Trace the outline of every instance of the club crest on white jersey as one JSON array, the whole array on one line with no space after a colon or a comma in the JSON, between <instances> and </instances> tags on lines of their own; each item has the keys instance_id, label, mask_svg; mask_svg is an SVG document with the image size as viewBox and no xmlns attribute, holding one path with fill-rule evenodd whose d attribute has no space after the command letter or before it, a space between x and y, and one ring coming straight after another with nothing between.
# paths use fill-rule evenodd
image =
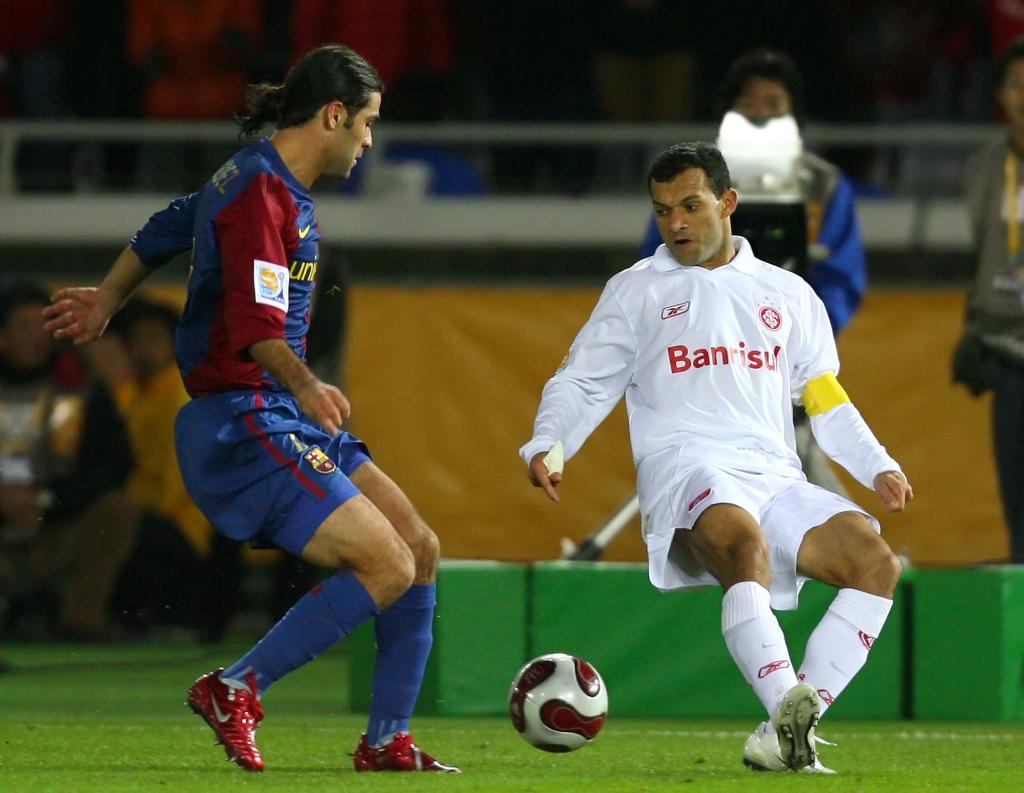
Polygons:
<instances>
[{"instance_id":1,"label":"club crest on white jersey","mask_svg":"<svg viewBox=\"0 0 1024 793\"><path fill-rule=\"evenodd\" d=\"M773 306L764 306L759 309L758 315L761 322L769 331L777 331L782 327L783 321L781 312Z\"/></svg>"}]
</instances>

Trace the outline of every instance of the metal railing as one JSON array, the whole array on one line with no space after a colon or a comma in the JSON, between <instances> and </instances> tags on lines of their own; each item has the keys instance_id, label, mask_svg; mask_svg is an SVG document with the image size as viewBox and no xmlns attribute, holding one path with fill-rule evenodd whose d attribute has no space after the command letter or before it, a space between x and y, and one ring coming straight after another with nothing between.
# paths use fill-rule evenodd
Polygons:
<instances>
[{"instance_id":1,"label":"metal railing","mask_svg":"<svg viewBox=\"0 0 1024 793\"><path fill-rule=\"evenodd\" d=\"M433 124L382 124L375 131L378 150L394 143L497 147L522 146L624 146L661 147L682 140L709 139L716 135L716 127L710 124L516 123L467 123ZM237 127L229 122L83 121L0 121L0 196L18 193L16 166L18 148L27 142L100 143L206 142L227 143L238 139ZM1000 129L994 125L916 123L856 125L810 124L802 132L808 147L897 148L976 148L998 137Z\"/></svg>"}]
</instances>

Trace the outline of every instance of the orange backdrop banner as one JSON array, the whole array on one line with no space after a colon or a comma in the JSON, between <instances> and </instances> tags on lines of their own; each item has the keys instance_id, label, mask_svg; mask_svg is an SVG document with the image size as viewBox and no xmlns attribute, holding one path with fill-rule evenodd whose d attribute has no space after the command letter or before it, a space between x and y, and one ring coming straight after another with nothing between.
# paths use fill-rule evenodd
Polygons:
<instances>
[{"instance_id":1,"label":"orange backdrop banner","mask_svg":"<svg viewBox=\"0 0 1024 793\"><path fill-rule=\"evenodd\" d=\"M634 473L623 406L619 406L566 468L560 503L555 505L529 484L516 449L529 438L541 389L595 304L600 289L477 287L418 288L362 286L352 288L350 330L344 388L352 401L351 430L367 441L378 464L402 486L441 538L445 557L529 560L558 558L563 536L578 541L594 530L634 491ZM905 468L915 489L915 501L904 515L885 516L875 496L845 475L844 480L855 500L882 520L883 532L893 549L921 565L964 565L1006 558L1008 547L996 489L986 400L974 400L950 383L948 360L960 326L964 296L960 291L875 291L841 339L842 383L880 439ZM637 520L611 544L604 559L645 560Z\"/></svg>"}]
</instances>

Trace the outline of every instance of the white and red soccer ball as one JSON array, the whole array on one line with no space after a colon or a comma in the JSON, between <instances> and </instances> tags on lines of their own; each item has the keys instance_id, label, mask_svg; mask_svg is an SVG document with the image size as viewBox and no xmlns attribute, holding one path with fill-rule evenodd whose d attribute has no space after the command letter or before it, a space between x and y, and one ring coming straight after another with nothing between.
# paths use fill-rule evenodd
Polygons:
<instances>
[{"instance_id":1,"label":"white and red soccer ball","mask_svg":"<svg viewBox=\"0 0 1024 793\"><path fill-rule=\"evenodd\" d=\"M577 657L562 653L554 653L537 657L525 665L514 678L509 695L509 714L515 728L525 740L538 748L552 752L568 752L579 748L591 742L602 728L607 715L608 697L604 682L595 668L587 662Z\"/></svg>"}]
</instances>

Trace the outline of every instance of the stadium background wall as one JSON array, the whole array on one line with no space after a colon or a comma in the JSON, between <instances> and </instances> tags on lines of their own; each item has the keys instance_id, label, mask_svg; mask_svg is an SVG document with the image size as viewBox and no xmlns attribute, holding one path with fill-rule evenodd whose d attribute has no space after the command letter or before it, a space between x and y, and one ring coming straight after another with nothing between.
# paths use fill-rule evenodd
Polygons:
<instances>
[{"instance_id":1,"label":"stadium background wall","mask_svg":"<svg viewBox=\"0 0 1024 793\"><path fill-rule=\"evenodd\" d=\"M353 289L345 384L353 405L352 430L367 439L377 460L403 486L441 537L446 557L527 560L558 558L561 537L580 539L595 529L632 493L634 473L623 406L619 406L568 465L559 504L553 504L528 484L516 449L529 438L541 387L560 361L597 299L598 288L407 288L359 286ZM903 465L915 489L915 501L903 515L884 515L875 495L847 477L845 481L854 499L882 520L884 535L896 552L906 553L917 566L960 566L1007 558L1008 550L992 458L987 399L975 400L949 380L949 357L959 331L965 294L956 290L916 291L895 290L870 292L861 311L840 339L841 381L880 439ZM638 523L622 532L605 555L608 560L639 561L645 559Z\"/></svg>"},{"instance_id":2,"label":"stadium background wall","mask_svg":"<svg viewBox=\"0 0 1024 793\"><path fill-rule=\"evenodd\" d=\"M563 536L578 541L598 527L632 493L634 475L624 409L620 404L567 467L559 504L552 504L528 484L516 449L529 438L542 385L558 364L599 296L599 287L557 287L354 285L349 294L349 324L345 369L338 377L354 406L349 428L368 442L376 460L408 493L441 538L445 557L526 561L558 558ZM1005 560L1009 554L992 457L989 399L974 399L950 380L949 358L961 326L965 292L959 289L901 289L870 290L860 311L839 339L842 383L877 435L902 464L914 487L915 500L905 513L885 515L875 495L839 471L854 500L882 521L884 538L917 567L955 567ZM613 542L603 558L614 561L643 561L645 556L637 520ZM164 287L165 296L181 302L180 286Z\"/></svg>"}]
</instances>

